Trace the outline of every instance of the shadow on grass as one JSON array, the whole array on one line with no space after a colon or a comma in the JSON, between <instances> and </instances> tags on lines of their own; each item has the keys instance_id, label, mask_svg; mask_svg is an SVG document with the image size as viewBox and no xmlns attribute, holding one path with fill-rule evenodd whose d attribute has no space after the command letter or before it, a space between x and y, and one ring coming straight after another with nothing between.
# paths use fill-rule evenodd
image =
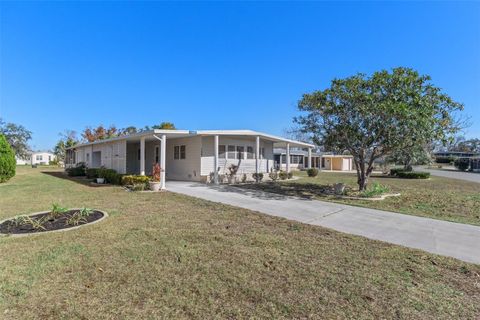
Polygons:
<instances>
[{"instance_id":1,"label":"shadow on grass","mask_svg":"<svg viewBox=\"0 0 480 320\"><path fill-rule=\"evenodd\" d=\"M63 179L75 182L85 186L92 187L104 187L113 186L109 184L100 185L92 183L92 179L88 179L85 177L72 177L68 176L65 172L57 171L41 171L42 174L44 174Z\"/></svg>"},{"instance_id":2,"label":"shadow on grass","mask_svg":"<svg viewBox=\"0 0 480 320\"><path fill-rule=\"evenodd\" d=\"M296 197L301 199L310 200L314 199L317 197L327 197L331 196L334 192L333 187L329 185L323 185L311 183L297 183L293 182L285 183L263 182L265 183L253 184L248 184L238 185L233 188L240 189L245 189L266 192L270 194L274 194L281 195L287 197Z\"/></svg>"}]
</instances>

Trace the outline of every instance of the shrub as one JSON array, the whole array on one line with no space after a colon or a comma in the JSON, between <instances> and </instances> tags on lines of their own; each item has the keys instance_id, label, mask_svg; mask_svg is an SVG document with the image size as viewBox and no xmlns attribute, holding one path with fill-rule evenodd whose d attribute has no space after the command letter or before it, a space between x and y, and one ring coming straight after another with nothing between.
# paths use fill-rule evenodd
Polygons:
<instances>
[{"instance_id":1,"label":"shrub","mask_svg":"<svg viewBox=\"0 0 480 320\"><path fill-rule=\"evenodd\" d=\"M285 180L289 177L288 176L287 172L283 171L280 171L278 174L279 179L281 180Z\"/></svg>"},{"instance_id":2,"label":"shrub","mask_svg":"<svg viewBox=\"0 0 480 320\"><path fill-rule=\"evenodd\" d=\"M121 178L121 184L124 185L134 186L137 185L142 185L140 184L146 185L149 181L149 177L145 176L137 175L126 175Z\"/></svg>"},{"instance_id":3,"label":"shrub","mask_svg":"<svg viewBox=\"0 0 480 320\"><path fill-rule=\"evenodd\" d=\"M293 172L288 172L287 174L287 178L290 179L294 178L293 177Z\"/></svg>"},{"instance_id":4,"label":"shrub","mask_svg":"<svg viewBox=\"0 0 480 320\"><path fill-rule=\"evenodd\" d=\"M253 180L254 178L256 182L258 182L262 181L263 177L264 177L263 173L254 173L252 174Z\"/></svg>"},{"instance_id":5,"label":"shrub","mask_svg":"<svg viewBox=\"0 0 480 320\"><path fill-rule=\"evenodd\" d=\"M247 180L247 175L246 174L242 174L241 181L243 183L245 183Z\"/></svg>"},{"instance_id":6,"label":"shrub","mask_svg":"<svg viewBox=\"0 0 480 320\"><path fill-rule=\"evenodd\" d=\"M279 179L279 175L278 171L273 171L269 173L269 178L273 181L275 182L276 181Z\"/></svg>"},{"instance_id":7,"label":"shrub","mask_svg":"<svg viewBox=\"0 0 480 320\"><path fill-rule=\"evenodd\" d=\"M115 170L111 169L101 168L99 171L98 176L99 174L99 178L103 178L107 181L105 182L116 185L120 185L121 183L122 175L117 173Z\"/></svg>"},{"instance_id":8,"label":"shrub","mask_svg":"<svg viewBox=\"0 0 480 320\"><path fill-rule=\"evenodd\" d=\"M398 172L397 175L399 178L412 179L427 179L430 177L430 173L428 172L421 172L414 171L410 172Z\"/></svg>"},{"instance_id":9,"label":"shrub","mask_svg":"<svg viewBox=\"0 0 480 320\"><path fill-rule=\"evenodd\" d=\"M459 170L463 171L467 171L469 167L470 163L470 160L466 158L459 158L454 161L454 166Z\"/></svg>"},{"instance_id":10,"label":"shrub","mask_svg":"<svg viewBox=\"0 0 480 320\"><path fill-rule=\"evenodd\" d=\"M316 177L318 175L319 171L317 168L311 168L307 169L307 175L310 177Z\"/></svg>"},{"instance_id":11,"label":"shrub","mask_svg":"<svg viewBox=\"0 0 480 320\"><path fill-rule=\"evenodd\" d=\"M77 164L76 167L73 167L66 169L68 176L74 177L75 176L85 176L86 172L86 167L85 163L81 162Z\"/></svg>"},{"instance_id":12,"label":"shrub","mask_svg":"<svg viewBox=\"0 0 480 320\"><path fill-rule=\"evenodd\" d=\"M0 183L7 181L15 175L16 168L16 164L15 155L11 147L7 141L4 135L0 134Z\"/></svg>"},{"instance_id":13,"label":"shrub","mask_svg":"<svg viewBox=\"0 0 480 320\"><path fill-rule=\"evenodd\" d=\"M382 185L377 182L374 182L372 186L366 190L361 193L362 198L363 197L367 197L368 198L383 194L389 191L389 188L386 186Z\"/></svg>"},{"instance_id":14,"label":"shrub","mask_svg":"<svg viewBox=\"0 0 480 320\"><path fill-rule=\"evenodd\" d=\"M390 170L390 176L398 176L398 173L403 172L411 172L412 170L411 168L407 169L403 168L393 168L391 169Z\"/></svg>"},{"instance_id":15,"label":"shrub","mask_svg":"<svg viewBox=\"0 0 480 320\"><path fill-rule=\"evenodd\" d=\"M86 169L86 174L87 178L92 179L100 178L99 177L99 168L90 168Z\"/></svg>"}]
</instances>

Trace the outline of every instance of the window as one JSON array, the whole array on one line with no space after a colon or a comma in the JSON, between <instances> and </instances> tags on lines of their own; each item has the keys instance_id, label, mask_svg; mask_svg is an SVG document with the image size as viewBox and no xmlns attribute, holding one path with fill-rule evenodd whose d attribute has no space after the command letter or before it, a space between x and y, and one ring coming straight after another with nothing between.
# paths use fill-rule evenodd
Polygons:
<instances>
[{"instance_id":1,"label":"window","mask_svg":"<svg viewBox=\"0 0 480 320\"><path fill-rule=\"evenodd\" d=\"M186 159L186 147L187 146L184 145L180 146L180 159Z\"/></svg>"},{"instance_id":2,"label":"window","mask_svg":"<svg viewBox=\"0 0 480 320\"><path fill-rule=\"evenodd\" d=\"M137 156L139 161L140 159L140 157L141 153L139 148L137 151Z\"/></svg>"},{"instance_id":3,"label":"window","mask_svg":"<svg viewBox=\"0 0 480 320\"><path fill-rule=\"evenodd\" d=\"M263 159L265 158L265 148L263 147L261 148L260 149L260 158Z\"/></svg>"},{"instance_id":4,"label":"window","mask_svg":"<svg viewBox=\"0 0 480 320\"><path fill-rule=\"evenodd\" d=\"M159 163L159 148L157 145L155 148L155 163Z\"/></svg>"},{"instance_id":5,"label":"window","mask_svg":"<svg viewBox=\"0 0 480 320\"><path fill-rule=\"evenodd\" d=\"M49 154L48 159L50 162L51 160L51 156Z\"/></svg>"},{"instance_id":6,"label":"window","mask_svg":"<svg viewBox=\"0 0 480 320\"><path fill-rule=\"evenodd\" d=\"M41 155L36 155L36 160L38 161L42 161L43 160L43 156Z\"/></svg>"},{"instance_id":7,"label":"window","mask_svg":"<svg viewBox=\"0 0 480 320\"><path fill-rule=\"evenodd\" d=\"M254 156L253 147L249 146L247 146L247 159L254 159Z\"/></svg>"},{"instance_id":8,"label":"window","mask_svg":"<svg viewBox=\"0 0 480 320\"><path fill-rule=\"evenodd\" d=\"M226 146L224 145L219 145L219 149L218 147L219 153L219 158L221 159L225 159L226 157Z\"/></svg>"},{"instance_id":9,"label":"window","mask_svg":"<svg viewBox=\"0 0 480 320\"><path fill-rule=\"evenodd\" d=\"M236 158L235 147L236 146L229 145L228 147L228 151L227 155L228 159L234 159Z\"/></svg>"},{"instance_id":10,"label":"window","mask_svg":"<svg viewBox=\"0 0 480 320\"><path fill-rule=\"evenodd\" d=\"M236 147L237 153L237 159L244 159L244 147L242 146L238 146Z\"/></svg>"},{"instance_id":11,"label":"window","mask_svg":"<svg viewBox=\"0 0 480 320\"><path fill-rule=\"evenodd\" d=\"M86 155L86 159L87 165L90 161L90 155L88 152Z\"/></svg>"},{"instance_id":12,"label":"window","mask_svg":"<svg viewBox=\"0 0 480 320\"><path fill-rule=\"evenodd\" d=\"M184 145L180 145L182 146L174 146L174 158L175 160L182 159L186 159L186 146Z\"/></svg>"}]
</instances>

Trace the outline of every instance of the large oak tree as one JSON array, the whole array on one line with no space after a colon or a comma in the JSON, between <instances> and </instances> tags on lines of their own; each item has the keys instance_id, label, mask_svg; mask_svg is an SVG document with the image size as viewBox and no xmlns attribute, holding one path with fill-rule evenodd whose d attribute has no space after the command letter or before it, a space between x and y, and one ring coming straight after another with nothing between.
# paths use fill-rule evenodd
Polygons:
<instances>
[{"instance_id":1,"label":"large oak tree","mask_svg":"<svg viewBox=\"0 0 480 320\"><path fill-rule=\"evenodd\" d=\"M298 105L301 115L294 119L304 131L313 135L315 143L322 145L328 150L347 151L352 155L356 166L359 189L366 190L369 177L373 170L374 161L404 149L408 149L415 145L425 145L435 141L446 143L459 128L455 119L455 113L464 108L461 103L456 102L440 89L432 84L429 76L420 74L414 70L407 68L395 68L391 72L384 70L374 73L370 76L359 74L343 79L333 79L330 88L303 95Z\"/></svg>"}]
</instances>

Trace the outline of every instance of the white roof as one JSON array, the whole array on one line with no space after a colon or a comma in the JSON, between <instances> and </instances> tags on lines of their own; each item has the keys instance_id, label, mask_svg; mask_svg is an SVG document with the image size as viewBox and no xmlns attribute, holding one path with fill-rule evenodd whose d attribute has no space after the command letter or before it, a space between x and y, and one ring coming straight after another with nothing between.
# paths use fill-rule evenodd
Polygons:
<instances>
[{"instance_id":1,"label":"white roof","mask_svg":"<svg viewBox=\"0 0 480 320\"><path fill-rule=\"evenodd\" d=\"M106 139L88 143L81 143L67 149L71 149L83 146L98 144L114 141L124 140L131 141L138 141L142 137L148 138L151 140L155 139L154 135L158 136L165 135L167 139L176 138L196 136L212 136L216 135L223 136L250 136L254 137L258 136L262 139L274 142L274 147L286 147L287 143L289 143L291 147L303 147L307 148L309 147L314 148L315 146L311 144L299 141L289 139L260 132L249 130L172 130L154 129L133 134Z\"/></svg>"}]
</instances>

